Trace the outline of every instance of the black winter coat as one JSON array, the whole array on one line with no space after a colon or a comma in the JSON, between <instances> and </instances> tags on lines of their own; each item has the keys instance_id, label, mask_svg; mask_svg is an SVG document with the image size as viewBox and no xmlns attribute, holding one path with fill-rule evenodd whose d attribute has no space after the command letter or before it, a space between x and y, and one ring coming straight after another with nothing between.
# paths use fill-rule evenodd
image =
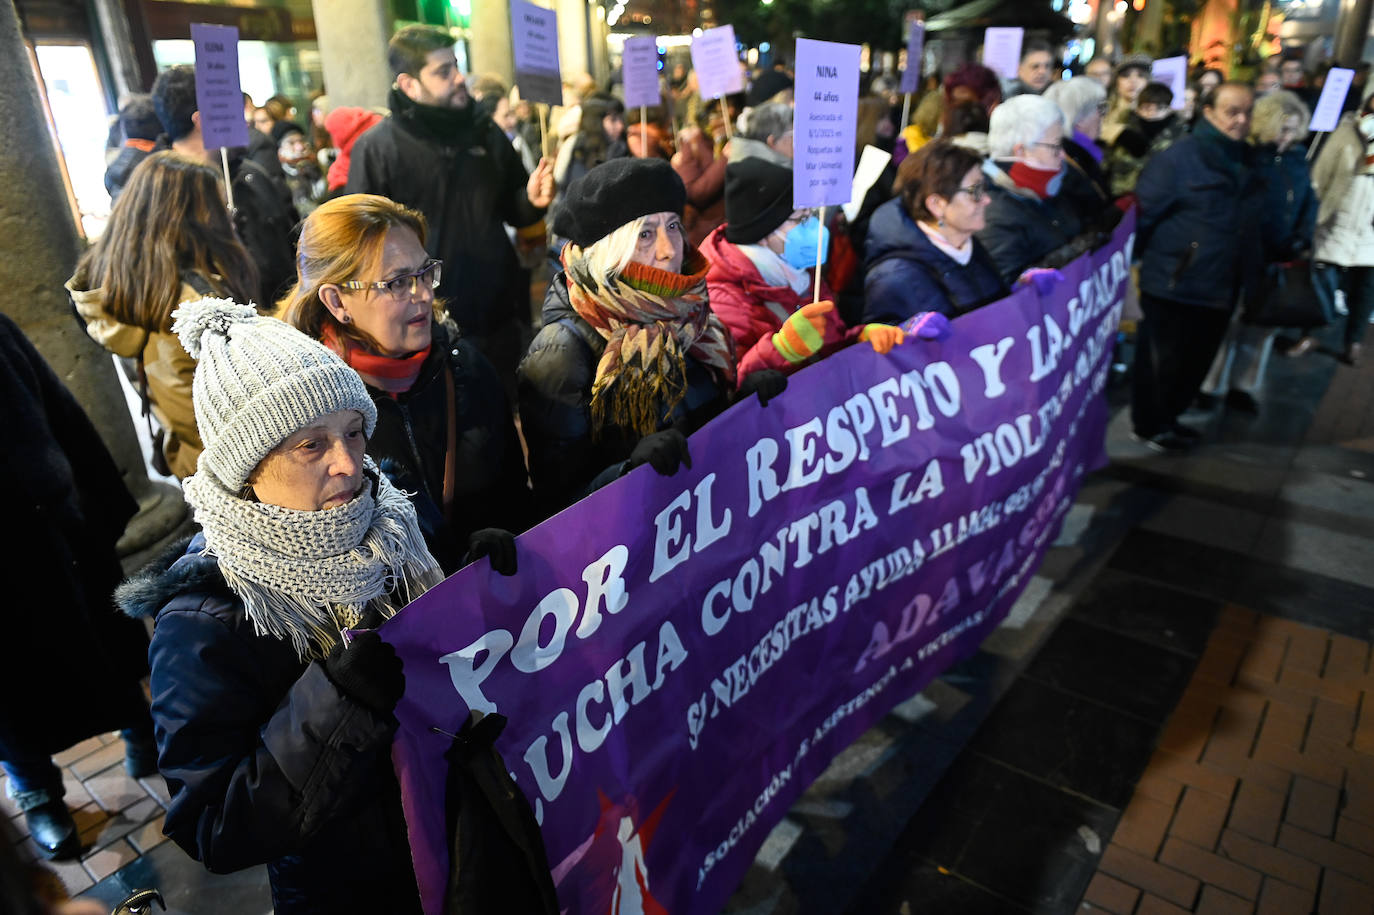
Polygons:
<instances>
[{"instance_id":1,"label":"black winter coat","mask_svg":"<svg viewBox=\"0 0 1374 915\"><path fill-rule=\"evenodd\" d=\"M603 430L600 436L594 435L590 408L592 387L606 342L571 306L564 272L557 273L550 282L542 313L542 327L517 371L521 426L529 451L530 471L539 518L548 517L618 477L639 438L618 428ZM689 356L686 361L688 394L672 413L663 417L659 429L676 427L687 436L729 406L731 392L708 370Z\"/></svg>"},{"instance_id":2,"label":"black winter coat","mask_svg":"<svg viewBox=\"0 0 1374 915\"><path fill-rule=\"evenodd\" d=\"M246 154L247 150L241 148L230 152L231 183L234 199L233 223L240 239L248 250L259 271L260 306L266 306L276 301L295 281L295 234L298 218L290 193L280 178L280 168L275 177Z\"/></svg>"},{"instance_id":3,"label":"black winter coat","mask_svg":"<svg viewBox=\"0 0 1374 915\"><path fill-rule=\"evenodd\" d=\"M118 615L111 595L122 576L114 546L138 506L126 490L119 470L83 409L11 319L0 314L0 426L4 431L0 470L7 487L5 549L0 552L0 569L6 580L6 643L12 647L0 672L0 759L6 747L48 754L58 752L90 736L148 722L137 683L147 671L147 638L143 627Z\"/></svg>"},{"instance_id":4,"label":"black winter coat","mask_svg":"<svg viewBox=\"0 0 1374 915\"><path fill-rule=\"evenodd\" d=\"M360 136L352 151L346 192L380 194L424 213L428 226L427 252L445 262L439 296L448 299L448 313L467 335L483 336L515 317L514 303L529 301L520 290L521 276L516 256L502 223L520 228L538 221L544 213L530 204L525 190L528 176L511 142L495 124L470 103L467 109L450 111L419 105L394 88L390 96L391 115Z\"/></svg>"},{"instance_id":5,"label":"black winter coat","mask_svg":"<svg viewBox=\"0 0 1374 915\"><path fill-rule=\"evenodd\" d=\"M113 204L117 200L133 171L153 151L125 145L120 150L116 157L107 167L104 177L104 184Z\"/></svg>"},{"instance_id":6,"label":"black winter coat","mask_svg":"<svg viewBox=\"0 0 1374 915\"><path fill-rule=\"evenodd\" d=\"M937 248L906 211L901 198L894 198L877 209L869 223L866 258L864 323L872 322L898 324L921 311L936 311L951 317L973 310L1007 295L1009 291L983 245L977 238L973 239L973 255L968 265L961 265Z\"/></svg>"},{"instance_id":7,"label":"black winter coat","mask_svg":"<svg viewBox=\"0 0 1374 915\"><path fill-rule=\"evenodd\" d=\"M395 397L381 390L367 388L378 410L378 423L366 449L399 488L425 496L427 503L417 500L428 544L447 574L458 569L473 531L494 526L519 534L531 521L532 501L523 455L504 390L491 363L451 325L434 324L431 351L411 389ZM445 374L451 370L454 381L456 467L452 517L446 521L440 518L448 438L448 400Z\"/></svg>"},{"instance_id":8,"label":"black winter coat","mask_svg":"<svg viewBox=\"0 0 1374 915\"><path fill-rule=\"evenodd\" d=\"M205 540L200 534L120 587L118 598L127 615L156 622L150 649L152 706L161 770L171 796L163 832L213 873L226 873L266 863L276 915L304 913L419 912L419 901L390 750L397 722L354 701L335 688L319 662L301 663L288 642L257 634L240 601L226 586L215 559L203 554Z\"/></svg>"},{"instance_id":9,"label":"black winter coat","mask_svg":"<svg viewBox=\"0 0 1374 915\"><path fill-rule=\"evenodd\" d=\"M1266 263L1291 260L1312 247L1318 203L1307 158L1307 148L1296 144L1280 154L1275 143L1255 146L1255 158L1258 175L1265 185L1262 233Z\"/></svg>"},{"instance_id":10,"label":"black winter coat","mask_svg":"<svg viewBox=\"0 0 1374 915\"><path fill-rule=\"evenodd\" d=\"M991 165L998 170L989 186L990 202L985 211L985 227L976 234L986 249L1005 284L1010 285L1029 267L1062 267L1089 248L1087 241L1077 238L1084 229L1073 207L1057 196L1043 201L1029 191L1016 187L998 166Z\"/></svg>"},{"instance_id":11,"label":"black winter coat","mask_svg":"<svg viewBox=\"0 0 1374 915\"><path fill-rule=\"evenodd\" d=\"M1238 168L1229 163L1220 143L1202 140L1203 131L1216 131L1204 119L1193 133L1149 159L1136 186L1139 213L1136 248L1141 262L1140 285L1142 293L1174 302L1230 311L1240 288L1258 289L1262 264L1261 226L1265 220L1263 179L1253 167L1253 152L1248 145L1240 147L1249 161Z\"/></svg>"}]
</instances>

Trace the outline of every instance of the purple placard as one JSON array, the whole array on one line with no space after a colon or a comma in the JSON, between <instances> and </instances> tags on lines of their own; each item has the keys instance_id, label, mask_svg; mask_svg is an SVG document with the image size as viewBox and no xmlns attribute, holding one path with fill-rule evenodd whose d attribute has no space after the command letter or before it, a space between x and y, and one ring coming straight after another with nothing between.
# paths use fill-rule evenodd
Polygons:
<instances>
[{"instance_id":1,"label":"purple placard","mask_svg":"<svg viewBox=\"0 0 1374 915\"><path fill-rule=\"evenodd\" d=\"M1153 60L1151 66L1151 80L1160 82L1169 86L1172 92L1171 109L1180 110L1184 107L1187 76L1188 58L1184 56L1173 57Z\"/></svg>"},{"instance_id":2,"label":"purple placard","mask_svg":"<svg viewBox=\"0 0 1374 915\"><path fill-rule=\"evenodd\" d=\"M658 106L661 101L658 66L657 39L653 36L637 36L625 40L622 56L622 70L624 90L624 102L627 108Z\"/></svg>"},{"instance_id":3,"label":"purple placard","mask_svg":"<svg viewBox=\"0 0 1374 915\"><path fill-rule=\"evenodd\" d=\"M693 67L697 75L699 94L704 99L713 99L743 91L745 87L745 76L739 62L733 25L724 25L706 30L693 39L690 48Z\"/></svg>"},{"instance_id":4,"label":"purple placard","mask_svg":"<svg viewBox=\"0 0 1374 915\"><path fill-rule=\"evenodd\" d=\"M1327 72L1322 91L1311 117L1310 130L1320 132L1329 132L1336 128L1348 93L1353 81L1354 71L1350 69L1333 67Z\"/></svg>"},{"instance_id":5,"label":"purple placard","mask_svg":"<svg viewBox=\"0 0 1374 915\"><path fill-rule=\"evenodd\" d=\"M924 22L914 19L910 24L907 46L906 68L902 74L900 88L902 93L916 93L919 89L922 67L925 26Z\"/></svg>"},{"instance_id":6,"label":"purple placard","mask_svg":"<svg viewBox=\"0 0 1374 915\"><path fill-rule=\"evenodd\" d=\"M380 632L405 662L406 690L394 752L425 911L440 913L448 865L444 797L448 741L474 709L499 712L510 721L496 745L540 822L563 913L602 915L616 894L646 893L673 915L716 913L739 882L771 828L836 755L897 704L974 650L1007 613L1037 568L1085 473L1103 465L1107 404L1102 394L1129 274L1134 212L1121 222L1110 243L1062 268L1065 279L1043 298L1030 288L957 319L944 341L911 340L884 357L857 345L791 377L787 391L762 409L754 400L738 405L690 437L693 465L665 478L641 467L518 538L519 575L501 578L483 561L462 570L386 623Z\"/></svg>"},{"instance_id":7,"label":"purple placard","mask_svg":"<svg viewBox=\"0 0 1374 915\"><path fill-rule=\"evenodd\" d=\"M793 188L794 206L800 208L838 205L849 202L853 186L858 85L861 48L857 45L798 39L796 43L796 73Z\"/></svg>"},{"instance_id":8,"label":"purple placard","mask_svg":"<svg viewBox=\"0 0 1374 915\"><path fill-rule=\"evenodd\" d=\"M556 106L563 104L556 15L553 11L522 0L510 0L510 8L514 63L517 85L524 100Z\"/></svg>"},{"instance_id":9,"label":"purple placard","mask_svg":"<svg viewBox=\"0 0 1374 915\"><path fill-rule=\"evenodd\" d=\"M239 74L238 51L238 28L231 26L192 23L190 30L195 51L196 97L204 146L208 149L247 146L249 141Z\"/></svg>"},{"instance_id":10,"label":"purple placard","mask_svg":"<svg viewBox=\"0 0 1374 915\"><path fill-rule=\"evenodd\" d=\"M1024 34L1024 29L1019 27L989 27L985 31L982 61L983 65L994 71L1003 79L1010 80L1017 77Z\"/></svg>"}]
</instances>

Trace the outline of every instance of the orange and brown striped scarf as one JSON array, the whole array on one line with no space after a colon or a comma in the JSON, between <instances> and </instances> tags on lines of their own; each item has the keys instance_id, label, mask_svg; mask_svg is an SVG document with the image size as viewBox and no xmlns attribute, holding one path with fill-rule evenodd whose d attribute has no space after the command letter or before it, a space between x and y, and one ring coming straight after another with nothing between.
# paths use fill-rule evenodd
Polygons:
<instances>
[{"instance_id":1,"label":"orange and brown striped scarf","mask_svg":"<svg viewBox=\"0 0 1374 915\"><path fill-rule=\"evenodd\" d=\"M641 437L658 431L661 418L674 410L687 393L685 358L690 355L715 374L730 391L735 388L736 368L732 337L709 307L706 279L709 264L701 253L690 247L685 251L681 275L632 262L616 277L593 277L577 245L569 243L562 254L573 309L607 341L593 384L591 406L593 425L598 434L612 424Z\"/></svg>"}]
</instances>

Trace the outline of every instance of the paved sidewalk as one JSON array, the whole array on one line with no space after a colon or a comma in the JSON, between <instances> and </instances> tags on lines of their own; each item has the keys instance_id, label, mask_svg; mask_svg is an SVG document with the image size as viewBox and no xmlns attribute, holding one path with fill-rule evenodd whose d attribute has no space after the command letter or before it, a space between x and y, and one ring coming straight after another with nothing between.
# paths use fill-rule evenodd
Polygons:
<instances>
[{"instance_id":1,"label":"paved sidewalk","mask_svg":"<svg viewBox=\"0 0 1374 915\"><path fill-rule=\"evenodd\" d=\"M1101 860L1080 910L1125 914L1193 911L1215 913L1353 913L1374 911L1374 676L1369 671L1370 643L1228 605L1223 610L1194 675L1170 719Z\"/></svg>"}]
</instances>

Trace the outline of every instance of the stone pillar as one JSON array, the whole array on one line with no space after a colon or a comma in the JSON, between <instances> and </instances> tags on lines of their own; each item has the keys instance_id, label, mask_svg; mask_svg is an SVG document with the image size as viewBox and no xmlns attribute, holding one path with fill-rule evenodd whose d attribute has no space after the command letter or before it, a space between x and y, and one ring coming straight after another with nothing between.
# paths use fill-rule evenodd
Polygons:
<instances>
[{"instance_id":1,"label":"stone pillar","mask_svg":"<svg viewBox=\"0 0 1374 915\"><path fill-rule=\"evenodd\" d=\"M0 7L0 118L7 128L0 132L0 237L5 238L6 254L0 261L0 309L20 326L88 413L123 474L125 484L140 505L140 512L130 523L118 548L124 558L154 548L179 527L188 513L179 488L149 480L144 459L111 357L88 337L72 312L63 285L73 270L80 247L54 149L13 3L1 2Z\"/></svg>"},{"instance_id":2,"label":"stone pillar","mask_svg":"<svg viewBox=\"0 0 1374 915\"><path fill-rule=\"evenodd\" d=\"M592 64L591 71L600 86L604 87L611 73L607 39L609 28L606 24L606 4L598 2L592 5L589 19L591 27L589 41Z\"/></svg>"},{"instance_id":3,"label":"stone pillar","mask_svg":"<svg viewBox=\"0 0 1374 915\"><path fill-rule=\"evenodd\" d=\"M493 75L499 77L508 88L514 83L514 72L509 3L478 0L472 6L469 47L472 73L478 75Z\"/></svg>"},{"instance_id":4,"label":"stone pillar","mask_svg":"<svg viewBox=\"0 0 1374 915\"><path fill-rule=\"evenodd\" d=\"M1165 10L1166 0L1147 0L1136 34L1137 49L1154 57L1159 57L1162 53L1161 38L1163 15Z\"/></svg>"},{"instance_id":5,"label":"stone pillar","mask_svg":"<svg viewBox=\"0 0 1374 915\"><path fill-rule=\"evenodd\" d=\"M556 0L554 7L558 20L560 66L564 80L569 81L584 73L592 73L593 67L589 54L587 11L587 0Z\"/></svg>"},{"instance_id":6,"label":"stone pillar","mask_svg":"<svg viewBox=\"0 0 1374 915\"><path fill-rule=\"evenodd\" d=\"M104 50L108 56L116 98L121 102L129 95L145 91L144 81L134 49L135 45L125 9L120 0L94 0L93 5Z\"/></svg>"},{"instance_id":7,"label":"stone pillar","mask_svg":"<svg viewBox=\"0 0 1374 915\"><path fill-rule=\"evenodd\" d=\"M1369 32L1372 4L1371 0L1341 0L1333 47L1333 56L1341 67L1355 67L1361 60Z\"/></svg>"},{"instance_id":8,"label":"stone pillar","mask_svg":"<svg viewBox=\"0 0 1374 915\"><path fill-rule=\"evenodd\" d=\"M387 105L393 78L387 59L387 45L392 33L392 23L387 3L383 0L311 0L326 90L332 106L383 107Z\"/></svg>"}]
</instances>

